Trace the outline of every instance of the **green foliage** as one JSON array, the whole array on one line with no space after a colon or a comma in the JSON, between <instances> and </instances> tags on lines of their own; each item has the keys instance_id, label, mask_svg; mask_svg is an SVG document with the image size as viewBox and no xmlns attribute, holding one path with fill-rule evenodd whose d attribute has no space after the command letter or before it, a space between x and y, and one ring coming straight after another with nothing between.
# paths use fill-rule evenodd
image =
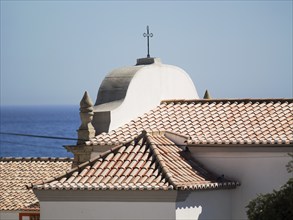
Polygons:
<instances>
[{"instance_id":1,"label":"green foliage","mask_svg":"<svg viewBox=\"0 0 293 220\"><path fill-rule=\"evenodd\" d=\"M247 211L247 215L250 220L282 220L293 219L293 178L290 178L286 184L278 191L275 190L271 193L258 195L258 197L252 200L247 206L248 210ZM291 160L286 167L288 172L291 173L293 170L293 160ZM292 158L293 154L289 154Z\"/></svg>"},{"instance_id":2,"label":"green foliage","mask_svg":"<svg viewBox=\"0 0 293 220\"><path fill-rule=\"evenodd\" d=\"M291 162L290 160L286 166L288 173L289 173L293 172L293 153L289 153L289 157L290 155L292 159L291 158Z\"/></svg>"},{"instance_id":3,"label":"green foliage","mask_svg":"<svg viewBox=\"0 0 293 220\"><path fill-rule=\"evenodd\" d=\"M248 208L247 213L249 220L280 220L293 219L293 178L290 178L286 184L278 191L274 190L274 192L268 194L260 195L249 203L247 207Z\"/></svg>"}]
</instances>

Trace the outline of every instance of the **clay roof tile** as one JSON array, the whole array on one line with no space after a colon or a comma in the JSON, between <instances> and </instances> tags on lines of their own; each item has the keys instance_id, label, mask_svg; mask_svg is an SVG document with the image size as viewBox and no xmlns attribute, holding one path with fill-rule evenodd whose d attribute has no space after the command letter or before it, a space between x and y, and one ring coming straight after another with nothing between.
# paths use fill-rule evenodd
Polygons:
<instances>
[{"instance_id":1,"label":"clay roof tile","mask_svg":"<svg viewBox=\"0 0 293 220\"><path fill-rule=\"evenodd\" d=\"M9 211L23 210L32 211L39 211L39 204L37 199L32 190L28 190L26 186L31 186L31 183L36 183L43 184L45 180L50 179L54 182L59 183L55 178L51 178L53 176L58 176L62 174L67 170L71 168L72 162L72 158L36 158L32 157L20 158L22 157L15 158L9 157L11 158L0 158L0 185L1 183L0 192L1 197L0 204L0 211L4 210ZM64 177L59 180L60 181L60 187L67 179L67 177ZM47 184L41 187L49 187L49 185Z\"/></svg>"},{"instance_id":2,"label":"clay roof tile","mask_svg":"<svg viewBox=\"0 0 293 220\"><path fill-rule=\"evenodd\" d=\"M93 159L79 167L78 169L74 169L63 176L58 177L43 183L33 185L33 189L37 189L44 188L54 190L69 189L68 184L70 184L70 189L73 190L79 189L84 190L119 190L127 189L136 190L169 190L178 189L183 186L194 190L194 186L199 184L209 188L210 184L217 183L211 173L199 166L189 157L184 157L184 151L165 136L165 132L154 132L152 133L143 133L129 143L115 147L116 150L104 154L99 158ZM115 162L110 158L115 158L117 154L121 155L117 159L120 165L119 167L114 166ZM129 158L128 155L136 155L133 157ZM97 162L102 165L96 166ZM234 183L233 188L238 184ZM224 180L230 182L230 180Z\"/></svg>"}]
</instances>

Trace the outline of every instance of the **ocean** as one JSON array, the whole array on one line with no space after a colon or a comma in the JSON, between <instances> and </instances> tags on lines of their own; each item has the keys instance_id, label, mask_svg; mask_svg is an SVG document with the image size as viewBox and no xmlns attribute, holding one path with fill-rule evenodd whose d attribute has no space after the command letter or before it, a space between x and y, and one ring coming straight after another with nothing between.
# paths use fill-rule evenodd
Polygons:
<instances>
[{"instance_id":1,"label":"ocean","mask_svg":"<svg viewBox=\"0 0 293 220\"><path fill-rule=\"evenodd\" d=\"M77 138L77 130L80 124L79 111L79 106L2 106L0 114L0 157L73 157L73 154L66 151L63 145L72 145L76 144L76 140L69 140L33 137L9 135L1 133L12 133L32 135L57 137L64 138Z\"/></svg>"}]
</instances>

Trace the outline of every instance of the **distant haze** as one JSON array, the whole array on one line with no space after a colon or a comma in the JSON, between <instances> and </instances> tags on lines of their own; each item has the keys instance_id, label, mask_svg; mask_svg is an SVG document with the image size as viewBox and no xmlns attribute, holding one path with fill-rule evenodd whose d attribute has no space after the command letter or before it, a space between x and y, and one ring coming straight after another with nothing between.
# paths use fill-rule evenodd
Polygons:
<instances>
[{"instance_id":1,"label":"distant haze","mask_svg":"<svg viewBox=\"0 0 293 220\"><path fill-rule=\"evenodd\" d=\"M150 40L150 56L160 57L163 63L179 66L189 73L201 98L204 94L205 89L209 89L212 98L292 98L292 1L147 1L108 1L1 1L1 105L57 105L78 104L86 89L95 102L99 86L106 74L115 68L128 65L135 65L136 59L147 55L146 40L143 36L148 24L154 36Z\"/></svg>"}]
</instances>

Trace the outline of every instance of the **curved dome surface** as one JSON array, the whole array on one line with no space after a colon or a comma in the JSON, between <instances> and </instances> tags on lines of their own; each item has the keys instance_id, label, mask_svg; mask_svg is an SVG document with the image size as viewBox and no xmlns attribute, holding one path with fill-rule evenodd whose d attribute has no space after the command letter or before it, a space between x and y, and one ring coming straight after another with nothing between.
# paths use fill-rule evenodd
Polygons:
<instances>
[{"instance_id":1,"label":"curved dome surface","mask_svg":"<svg viewBox=\"0 0 293 220\"><path fill-rule=\"evenodd\" d=\"M197 99L198 95L195 87L189 75L182 69L177 66L162 64L158 58L145 58L139 59L136 66L118 68L109 73L102 82L97 97L94 109L95 113L94 117L93 124L98 134L104 131L107 132L116 128L126 123L159 105L162 100L171 99Z\"/></svg>"},{"instance_id":2,"label":"curved dome surface","mask_svg":"<svg viewBox=\"0 0 293 220\"><path fill-rule=\"evenodd\" d=\"M102 82L102 83L99 89L95 105L98 105L120 100L125 98L127 90L128 87L133 77L143 66L129 66L131 67L126 67L118 68L109 73Z\"/></svg>"}]
</instances>

